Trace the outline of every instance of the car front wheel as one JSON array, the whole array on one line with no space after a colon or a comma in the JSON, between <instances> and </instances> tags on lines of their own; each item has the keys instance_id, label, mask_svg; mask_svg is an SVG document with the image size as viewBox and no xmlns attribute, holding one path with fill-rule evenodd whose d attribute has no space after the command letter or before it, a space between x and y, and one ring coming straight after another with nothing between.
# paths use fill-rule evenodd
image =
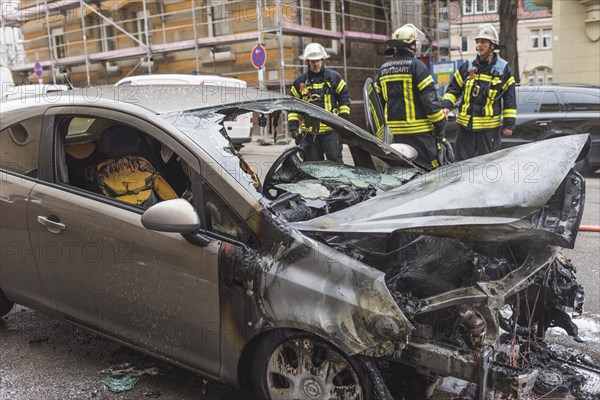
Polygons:
<instances>
[{"instance_id":1,"label":"car front wheel","mask_svg":"<svg viewBox=\"0 0 600 400\"><path fill-rule=\"evenodd\" d=\"M345 399L372 400L373 396L370 383L360 364L353 359L347 357L332 345L311 335L303 333L284 334L283 332L274 332L268 334L258 347L256 361L254 368L254 380L255 386L261 398L275 400L301 399L316 400Z\"/></svg>"}]
</instances>

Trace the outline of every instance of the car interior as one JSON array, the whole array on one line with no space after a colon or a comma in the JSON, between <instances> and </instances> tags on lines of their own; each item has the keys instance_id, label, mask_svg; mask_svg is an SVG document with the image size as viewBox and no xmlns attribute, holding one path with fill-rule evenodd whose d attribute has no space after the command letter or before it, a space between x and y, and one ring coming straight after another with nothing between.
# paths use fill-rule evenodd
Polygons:
<instances>
[{"instance_id":1,"label":"car interior","mask_svg":"<svg viewBox=\"0 0 600 400\"><path fill-rule=\"evenodd\" d=\"M60 137L63 141L65 168L63 181L74 187L100 194L131 204L147 208L159 201L181 197L190 186L188 176L185 172L179 157L154 138L130 126L101 118L70 117L59 123Z\"/></svg>"},{"instance_id":2,"label":"car interior","mask_svg":"<svg viewBox=\"0 0 600 400\"><path fill-rule=\"evenodd\" d=\"M63 161L59 173L62 182L70 186L99 194L132 205L145 209L161 201L178 198L183 198L191 202L199 210L204 210L200 214L202 225L205 229L229 236L249 243L253 241L253 235L240 218L214 190L207 184L205 180L191 169L183 159L158 140L134 127L104 118L78 116L65 118L58 123L58 138L64 143L58 147L65 150L56 156ZM193 195L197 192L202 194L197 199L203 203L199 205Z\"/></svg>"}]
</instances>

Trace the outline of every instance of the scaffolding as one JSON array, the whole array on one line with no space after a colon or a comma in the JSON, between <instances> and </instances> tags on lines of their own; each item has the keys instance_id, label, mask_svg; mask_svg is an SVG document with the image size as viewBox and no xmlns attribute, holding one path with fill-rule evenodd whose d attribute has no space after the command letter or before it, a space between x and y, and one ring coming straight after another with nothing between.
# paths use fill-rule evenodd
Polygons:
<instances>
[{"instance_id":1,"label":"scaffolding","mask_svg":"<svg viewBox=\"0 0 600 400\"><path fill-rule=\"evenodd\" d=\"M36 62L49 69L56 81L56 63L63 68L85 70L85 84L92 85L91 68L100 65L104 66L105 78L118 69L117 61L137 60L133 68L129 68L128 75L142 67L147 69L146 73L155 72L154 65L156 56L191 50L193 54L194 72L199 73L212 65L215 73L220 58L238 59L232 54L220 49L246 42L263 44L274 39L277 61L279 90L285 93L286 77L293 76L302 66L293 61L308 38L331 43L330 49L341 64L336 66L347 80L349 70L366 68L374 73L376 66L348 63L347 44L351 41L367 43L381 43L389 37L389 5L383 0L379 5L357 0L336 1L316 0L287 1L283 0L191 1L176 2L172 1L123 0L113 1L68 0L46 1L2 15L4 25L21 25L26 33L25 45L27 62L10 67L14 73L32 73ZM238 68L220 73L224 75L247 75L256 72L250 65L248 56L248 69ZM299 37L301 45L295 46L285 39L291 37ZM212 62L199 54L208 49L212 57ZM139 9L141 5L141 13L123 12L129 9ZM359 26L362 30L348 29L346 25ZM233 31L235 26L243 26L242 31ZM28 31L37 31L35 35L26 35ZM286 48L293 51L286 56ZM257 79L247 79L252 84ZM348 7L358 12L349 12Z\"/></svg>"}]
</instances>

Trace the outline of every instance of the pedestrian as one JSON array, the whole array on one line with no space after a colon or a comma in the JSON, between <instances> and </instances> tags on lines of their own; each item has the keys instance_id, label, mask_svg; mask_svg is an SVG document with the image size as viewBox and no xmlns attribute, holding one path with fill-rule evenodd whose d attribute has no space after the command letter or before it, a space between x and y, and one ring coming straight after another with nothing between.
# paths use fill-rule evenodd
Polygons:
<instances>
[{"instance_id":1,"label":"pedestrian","mask_svg":"<svg viewBox=\"0 0 600 400\"><path fill-rule=\"evenodd\" d=\"M312 103L347 120L350 115L350 99L347 84L338 72L325 67L325 61L329 56L322 45L314 42L306 46L300 59L306 61L308 65L308 71L297 77L291 88L291 95L307 102ZM297 144L307 151L307 161L329 160L342 163L342 147L337 134L332 128L322 123L317 127L302 122L298 113L288 113L288 127Z\"/></svg>"},{"instance_id":2,"label":"pedestrian","mask_svg":"<svg viewBox=\"0 0 600 400\"><path fill-rule=\"evenodd\" d=\"M387 125L393 137L393 142L407 144L415 148L418 154L416 162L427 167L439 167L438 156L438 144L442 143L445 125L445 120L433 81L428 68L423 62L415 58L419 42L425 38L424 34L412 24L405 24L394 32L391 40L385 41L392 51L393 56L382 65L375 80L375 89L381 100Z\"/></svg>"},{"instance_id":3,"label":"pedestrian","mask_svg":"<svg viewBox=\"0 0 600 400\"><path fill-rule=\"evenodd\" d=\"M500 130L502 126L502 135L510 136L514 130L517 113L516 106L515 82L508 62L498 56L495 52L503 47L500 43L496 29L490 24L484 24L479 27L477 35L475 39L477 56L462 64L455 73L442 100L442 105L446 117L456 102L460 99L457 118L458 129L455 143L457 160L464 160L475 156L489 153L499 149L501 142Z\"/></svg>"}]
</instances>

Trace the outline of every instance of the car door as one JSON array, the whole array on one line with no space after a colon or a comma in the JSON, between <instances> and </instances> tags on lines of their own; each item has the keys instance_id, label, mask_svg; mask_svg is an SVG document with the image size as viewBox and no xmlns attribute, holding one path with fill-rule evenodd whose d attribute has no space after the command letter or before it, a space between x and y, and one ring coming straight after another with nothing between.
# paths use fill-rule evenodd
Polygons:
<instances>
[{"instance_id":1,"label":"car door","mask_svg":"<svg viewBox=\"0 0 600 400\"><path fill-rule=\"evenodd\" d=\"M32 247L29 239L27 210L30 205L32 190L38 181L38 153L40 140L42 116L36 116L5 126L0 132L0 288L12 301L49 312L51 308L51 299L39 276L35 260L45 257L47 249L42 247Z\"/></svg>"},{"instance_id":2,"label":"car door","mask_svg":"<svg viewBox=\"0 0 600 400\"><path fill-rule=\"evenodd\" d=\"M32 243L52 250L52 257L41 258L39 264L40 273L54 300L55 307L65 318L164 357L178 361L216 376L220 367L219 336L218 241L211 241L205 248L189 243L179 234L152 231L143 227L140 221L143 209L72 185L63 176L67 168L64 161L64 136L72 122L102 117L101 126L111 123L125 124L144 131L171 145L178 155L194 165L192 154L179 145L164 132L143 121L120 113L91 108L86 114L75 113L67 106L46 115L43 159L53 160L43 179L31 192L31 204L28 215ZM95 137L94 131L80 134ZM98 125L95 120L89 127Z\"/></svg>"},{"instance_id":3,"label":"car door","mask_svg":"<svg viewBox=\"0 0 600 400\"><path fill-rule=\"evenodd\" d=\"M590 166L595 166L600 165L600 89L596 88L568 88L560 92L568 111L567 115L562 122L561 127L565 134L587 133L591 135L592 141L592 148L588 156L587 161Z\"/></svg>"},{"instance_id":4,"label":"car door","mask_svg":"<svg viewBox=\"0 0 600 400\"><path fill-rule=\"evenodd\" d=\"M515 130L511 136L502 136L502 147L504 148L545 139L556 136L556 132L560 130L560 124L565 115L564 110L560 103L556 93L553 89L541 89L537 86L531 85L517 88L517 122Z\"/></svg>"}]
</instances>

